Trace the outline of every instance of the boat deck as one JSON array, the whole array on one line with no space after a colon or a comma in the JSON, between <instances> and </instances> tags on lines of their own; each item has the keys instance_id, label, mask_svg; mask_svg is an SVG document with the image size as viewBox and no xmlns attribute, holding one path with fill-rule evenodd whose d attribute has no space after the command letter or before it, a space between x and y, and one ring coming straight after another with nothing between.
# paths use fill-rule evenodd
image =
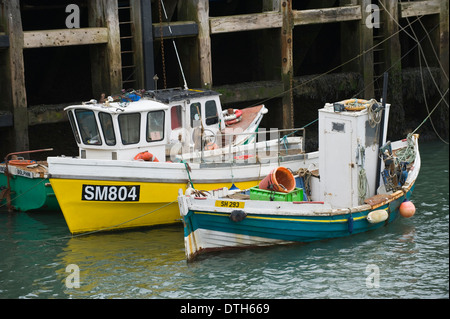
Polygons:
<instances>
[{"instance_id":1,"label":"boat deck","mask_svg":"<svg viewBox=\"0 0 450 319\"><path fill-rule=\"evenodd\" d=\"M242 112L242 120L234 124L230 125L221 132L224 134L231 134L234 132L241 130L241 132L244 132L255 119L260 111L264 106L263 105L259 105L257 106L246 108L241 110ZM221 144L224 145L226 144Z\"/></svg>"},{"instance_id":2,"label":"boat deck","mask_svg":"<svg viewBox=\"0 0 450 319\"><path fill-rule=\"evenodd\" d=\"M29 165L13 165L9 164L8 166L9 170L12 174L17 174L18 170L20 170L20 175L26 177L37 177L42 178L46 177L46 176L48 172L48 165L47 161L35 161L37 162ZM2 173L6 169L6 165L3 163L1 163L0 166L2 169L0 170ZM27 172L31 174L28 174L23 172Z\"/></svg>"}]
</instances>

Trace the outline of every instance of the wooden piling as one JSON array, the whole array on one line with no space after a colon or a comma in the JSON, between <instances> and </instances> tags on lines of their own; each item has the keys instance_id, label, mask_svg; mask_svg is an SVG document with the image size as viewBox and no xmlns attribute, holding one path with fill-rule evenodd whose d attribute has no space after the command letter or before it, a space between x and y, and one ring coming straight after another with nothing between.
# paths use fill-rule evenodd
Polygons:
<instances>
[{"instance_id":1,"label":"wooden piling","mask_svg":"<svg viewBox=\"0 0 450 319\"><path fill-rule=\"evenodd\" d=\"M449 0L440 0L440 4L439 19L440 23L439 32L439 52L440 62L442 67L441 72L441 91L445 93L445 90L449 88ZM447 103L449 100L448 93L447 95Z\"/></svg>"},{"instance_id":2,"label":"wooden piling","mask_svg":"<svg viewBox=\"0 0 450 319\"><path fill-rule=\"evenodd\" d=\"M107 95L116 94L121 91L122 85L121 54L120 49L120 33L118 17L118 8L117 1L99 0L88 1L89 27L100 27L107 28L107 40L106 44L97 45L91 47L91 70L93 93L95 98L98 100L103 92Z\"/></svg>"},{"instance_id":3,"label":"wooden piling","mask_svg":"<svg viewBox=\"0 0 450 319\"><path fill-rule=\"evenodd\" d=\"M28 150L29 146L28 133L28 123L27 100L25 85L23 50L24 44L24 38L20 10L20 0L9 0L4 3L6 22L6 31L10 41L9 49L7 54L9 63L6 75L9 83L10 99L12 107L13 121L13 144L10 148L17 151L21 151Z\"/></svg>"},{"instance_id":4,"label":"wooden piling","mask_svg":"<svg viewBox=\"0 0 450 319\"><path fill-rule=\"evenodd\" d=\"M440 9L439 18L440 22L439 35L439 56L441 65L441 69L440 90L443 95L447 90L447 95L443 98L446 103L441 102L440 110L438 114L445 126L443 130L443 137L448 141L450 136L449 129L449 111L448 107L446 108L450 101L448 89L449 89L449 0L440 0Z\"/></svg>"},{"instance_id":5,"label":"wooden piling","mask_svg":"<svg viewBox=\"0 0 450 319\"><path fill-rule=\"evenodd\" d=\"M401 49L399 38L399 23L398 0L379 0L385 10L381 16L383 28L383 33L386 41L382 44L384 48L384 62L385 70L389 72L387 99L392 105L396 105L391 110L391 115L390 117L395 125L390 125L391 131L399 134L404 133L398 131L405 118L405 113L403 107L403 101L402 72Z\"/></svg>"},{"instance_id":6,"label":"wooden piling","mask_svg":"<svg viewBox=\"0 0 450 319\"><path fill-rule=\"evenodd\" d=\"M363 98L369 99L374 97L374 86L373 82L374 76L374 56L372 48L374 43L373 40L373 28L368 27L366 23L367 20L372 13L367 11L366 8L371 4L371 0L360 0L361 6L362 16L359 24L360 50L361 54L359 64L360 62L360 72L363 76L364 88Z\"/></svg>"},{"instance_id":7,"label":"wooden piling","mask_svg":"<svg viewBox=\"0 0 450 319\"><path fill-rule=\"evenodd\" d=\"M183 57L182 61L185 68L185 73L189 87L211 88L213 84L212 72L210 27L209 8L209 0L192 0L188 1L179 2L178 14L180 18L185 21L196 21L198 28L198 33L195 40L187 40L184 47L180 48L181 54Z\"/></svg>"},{"instance_id":8,"label":"wooden piling","mask_svg":"<svg viewBox=\"0 0 450 319\"><path fill-rule=\"evenodd\" d=\"M293 95L293 27L294 29L292 6L291 0L283 0L281 3L282 25L281 30L281 78L282 80L284 93L282 97L282 125L284 129L294 128L294 118Z\"/></svg>"}]
</instances>

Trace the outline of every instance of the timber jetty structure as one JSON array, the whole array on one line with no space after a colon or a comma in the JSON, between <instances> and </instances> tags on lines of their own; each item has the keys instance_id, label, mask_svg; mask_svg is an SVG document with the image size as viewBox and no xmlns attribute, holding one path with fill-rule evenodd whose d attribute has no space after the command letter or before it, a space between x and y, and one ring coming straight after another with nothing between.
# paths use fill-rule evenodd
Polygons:
<instances>
[{"instance_id":1,"label":"timber jetty structure","mask_svg":"<svg viewBox=\"0 0 450 319\"><path fill-rule=\"evenodd\" d=\"M294 128L310 122L324 102L350 96L381 99L382 73L389 72L389 89L388 100L393 106L390 119L393 130L400 130L403 123L419 124L437 102L443 104L433 116L436 129L448 140L449 0L162 0L0 0L0 155L39 146L36 137L45 138L45 134L57 137L57 129L45 129L62 123L68 127L67 118L63 110L68 105L119 93L124 89L158 89L168 87L183 87L184 80L190 88L209 88L222 93L222 104L240 108L262 102L270 109L265 127ZM425 99L430 99L427 109L423 108Z\"/></svg>"}]
</instances>

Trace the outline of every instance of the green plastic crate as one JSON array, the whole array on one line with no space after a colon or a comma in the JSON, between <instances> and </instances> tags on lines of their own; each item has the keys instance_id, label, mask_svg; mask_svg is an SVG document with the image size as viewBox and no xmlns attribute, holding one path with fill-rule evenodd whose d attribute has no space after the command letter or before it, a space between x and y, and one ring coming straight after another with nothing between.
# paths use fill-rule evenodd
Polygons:
<instances>
[{"instance_id":1,"label":"green plastic crate","mask_svg":"<svg viewBox=\"0 0 450 319\"><path fill-rule=\"evenodd\" d=\"M250 189L250 200L275 201L283 201L290 202L299 201L303 201L303 188L296 188L290 193L275 192L268 190L260 189L256 186L251 188Z\"/></svg>"}]
</instances>

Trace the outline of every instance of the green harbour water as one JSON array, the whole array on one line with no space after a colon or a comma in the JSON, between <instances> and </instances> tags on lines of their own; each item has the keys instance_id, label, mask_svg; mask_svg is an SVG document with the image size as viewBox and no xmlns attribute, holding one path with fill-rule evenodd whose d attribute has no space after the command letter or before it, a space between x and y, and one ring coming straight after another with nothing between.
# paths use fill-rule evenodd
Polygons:
<instances>
[{"instance_id":1,"label":"green harbour water","mask_svg":"<svg viewBox=\"0 0 450 319\"><path fill-rule=\"evenodd\" d=\"M96 234L76 237L71 236L61 212L8 213L0 211L0 299L107 299L111 298L130 299L261 299L404 299L417 298L422 299L449 298L449 147L441 142L425 142L420 145L422 166L412 199L416 207L416 215L409 219L400 218L393 223L374 231L345 238L295 245L222 252L205 255L190 263L185 260L182 225L175 226ZM74 274L72 266L79 270L79 286L71 287L70 276ZM372 275L377 268L378 282Z\"/></svg>"}]
</instances>

